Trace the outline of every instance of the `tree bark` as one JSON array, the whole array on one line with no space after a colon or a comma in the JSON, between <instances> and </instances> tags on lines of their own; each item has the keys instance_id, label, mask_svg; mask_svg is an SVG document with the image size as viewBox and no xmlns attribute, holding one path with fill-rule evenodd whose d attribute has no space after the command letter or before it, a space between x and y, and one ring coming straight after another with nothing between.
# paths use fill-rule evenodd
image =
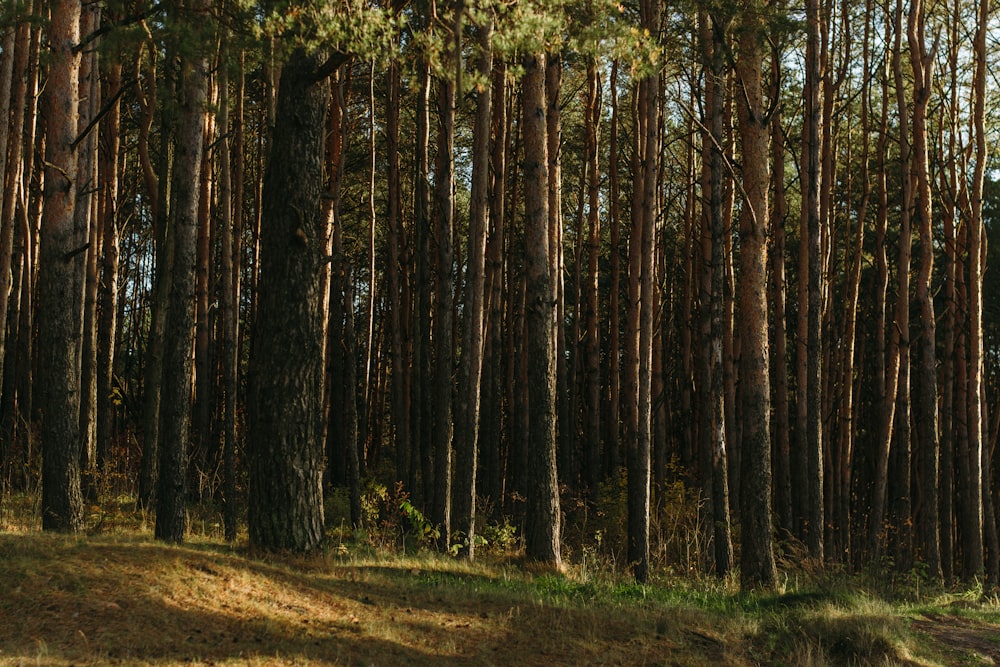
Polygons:
<instances>
[{"instance_id":1,"label":"tree bark","mask_svg":"<svg viewBox=\"0 0 1000 667\"><path fill-rule=\"evenodd\" d=\"M323 184L323 128L329 93L329 81L318 76L317 70L328 58L321 49L310 53L298 47L284 65L279 88L270 163L264 184L258 310L250 364L248 393L250 485L249 530L251 545L262 548L310 552L319 548L324 537L322 411L323 404L324 338L321 285L324 257L321 208Z\"/></svg>"},{"instance_id":2,"label":"tree bark","mask_svg":"<svg viewBox=\"0 0 1000 667\"><path fill-rule=\"evenodd\" d=\"M762 31L760 8L754 0L744 4L736 72L738 84L743 93L736 98L743 162L742 183L745 199L740 215L740 279L738 284L741 325L741 382L745 383L742 416L742 456L743 474L740 518L742 533L741 566L741 589L773 589L777 577L772 544L771 474L769 355L767 324L766 271L767 255L766 224L768 213L768 123L763 102L760 39Z\"/></svg>"},{"instance_id":3,"label":"tree bark","mask_svg":"<svg viewBox=\"0 0 1000 667\"><path fill-rule=\"evenodd\" d=\"M477 95L473 153L473 163L468 262L463 310L465 314L457 409L455 513L455 527L462 540L461 553L470 560L475 557L475 540L476 504L480 422L480 403L484 340L485 284L485 259L489 221L490 161L490 133L492 109L492 87L485 84ZM493 69L492 44L493 25L491 17L478 31L479 60L477 67L481 76L488 79Z\"/></svg>"},{"instance_id":4,"label":"tree bark","mask_svg":"<svg viewBox=\"0 0 1000 667\"><path fill-rule=\"evenodd\" d=\"M524 68L522 129L524 146L524 168L526 292L525 304L527 329L529 424L529 481L525 534L527 558L561 569L560 530L560 510L556 464L556 412L555 309L550 262L551 258L548 205L549 161L547 142L545 82L546 58L544 53L524 56L522 63Z\"/></svg>"},{"instance_id":5,"label":"tree bark","mask_svg":"<svg viewBox=\"0 0 1000 667\"><path fill-rule=\"evenodd\" d=\"M186 525L187 481L191 416L192 365L191 347L194 342L194 308L200 178L203 160L204 120L208 83L207 60L202 56L194 56L182 62L178 123L175 153L176 167L173 171L170 218L173 258L165 324L161 406L159 416L160 441L155 534L158 539L170 542L183 541ZM192 13L203 7L196 5L188 8Z\"/></svg>"},{"instance_id":6,"label":"tree bark","mask_svg":"<svg viewBox=\"0 0 1000 667\"><path fill-rule=\"evenodd\" d=\"M83 527L79 458L79 416L81 384L78 349L82 334L77 316L81 301L79 268L73 257L78 250L74 226L74 214L78 189L77 157L74 145L77 136L80 54L74 51L80 37L81 1L61 0L53 4L47 35L50 52L49 74L42 102L46 131L44 209L41 223L38 286L38 407L42 416L40 432L42 451L42 525L45 530L80 531Z\"/></svg>"},{"instance_id":7,"label":"tree bark","mask_svg":"<svg viewBox=\"0 0 1000 667\"><path fill-rule=\"evenodd\" d=\"M938 474L939 457L936 346L936 326L931 284L933 271L932 204L927 135L927 106L932 92L933 54L927 54L924 38L925 15L923 0L915 0L910 9L907 33L911 66L914 78L912 127L913 147L912 167L915 190L914 216L919 238L919 263L915 288L915 304L920 316L919 353L916 382L917 394L914 408L915 424L916 468L915 531L921 556L927 567L927 575L932 580L942 580L939 539Z\"/></svg>"}]
</instances>

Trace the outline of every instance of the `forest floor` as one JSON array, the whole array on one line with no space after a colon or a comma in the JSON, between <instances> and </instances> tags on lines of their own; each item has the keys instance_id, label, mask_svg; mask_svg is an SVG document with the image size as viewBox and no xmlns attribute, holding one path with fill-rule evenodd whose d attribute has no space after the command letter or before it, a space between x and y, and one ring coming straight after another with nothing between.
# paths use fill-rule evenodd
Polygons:
<instances>
[{"instance_id":1,"label":"forest floor","mask_svg":"<svg viewBox=\"0 0 1000 667\"><path fill-rule=\"evenodd\" d=\"M575 564L562 574L528 571L510 558L473 564L426 553L407 556L340 544L318 557L260 556L212 537L193 537L181 546L155 542L148 530L134 529L67 537L5 526L0 536L0 665L516 665L520 666L595 665L1000 665L1000 602L972 591L928 594L910 590L889 596L875 593L857 581L830 575L786 578L783 593L742 595L732 581L720 583L676 577L642 586L615 575Z\"/></svg>"}]
</instances>

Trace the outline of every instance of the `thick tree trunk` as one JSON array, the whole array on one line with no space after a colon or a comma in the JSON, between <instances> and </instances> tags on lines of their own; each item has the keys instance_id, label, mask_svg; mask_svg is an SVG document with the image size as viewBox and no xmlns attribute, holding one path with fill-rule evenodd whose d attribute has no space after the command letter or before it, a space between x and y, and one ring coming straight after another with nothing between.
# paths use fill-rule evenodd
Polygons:
<instances>
[{"instance_id":1,"label":"thick tree trunk","mask_svg":"<svg viewBox=\"0 0 1000 667\"><path fill-rule=\"evenodd\" d=\"M266 549L287 549L303 552L318 550L325 533L322 485L323 448L322 431L324 333L321 290L324 256L321 208L323 184L323 131L330 84L317 76L317 69L326 59L322 52L307 53L297 48L285 64L281 78L270 162L264 185L258 310L250 367L248 454L250 459L250 498L249 529L251 545Z\"/></svg>"},{"instance_id":2,"label":"thick tree trunk","mask_svg":"<svg viewBox=\"0 0 1000 667\"><path fill-rule=\"evenodd\" d=\"M42 451L42 525L45 530L78 531L83 528L82 499L80 486L79 447L80 370L78 352L81 335L78 316L82 295L76 288L83 286L75 258L80 252L74 228L74 216L78 182L76 149L80 56L75 50L80 38L81 1L61 0L53 4L47 39L50 50L49 74L42 102L46 131L44 208L40 232L38 334L38 407L42 416L40 432Z\"/></svg>"}]
</instances>

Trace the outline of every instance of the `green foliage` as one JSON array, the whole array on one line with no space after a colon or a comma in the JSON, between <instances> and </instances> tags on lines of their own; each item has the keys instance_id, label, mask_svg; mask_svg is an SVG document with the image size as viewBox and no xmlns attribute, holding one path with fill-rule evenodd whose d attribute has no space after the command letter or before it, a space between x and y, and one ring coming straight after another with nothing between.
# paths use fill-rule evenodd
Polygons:
<instances>
[{"instance_id":1,"label":"green foliage","mask_svg":"<svg viewBox=\"0 0 1000 667\"><path fill-rule=\"evenodd\" d=\"M327 48L365 60L372 60L383 66L394 57L397 49L398 36L404 19L392 9L372 4L363 0L346 0L337 4L315 0L273 2L269 3L269 10L258 29L260 37L276 38L275 43L287 53L296 48L314 49Z\"/></svg>"}]
</instances>

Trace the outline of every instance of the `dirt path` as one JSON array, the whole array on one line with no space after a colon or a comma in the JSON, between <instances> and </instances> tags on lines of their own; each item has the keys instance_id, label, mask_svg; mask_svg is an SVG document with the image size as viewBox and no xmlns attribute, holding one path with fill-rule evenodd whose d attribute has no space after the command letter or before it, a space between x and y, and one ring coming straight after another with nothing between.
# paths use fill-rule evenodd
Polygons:
<instances>
[{"instance_id":1,"label":"dirt path","mask_svg":"<svg viewBox=\"0 0 1000 667\"><path fill-rule=\"evenodd\" d=\"M929 635L934 640L954 654L957 660L956 664L967 665L971 664L1000 665L1000 626L955 616L930 613L913 622L914 628Z\"/></svg>"}]
</instances>

